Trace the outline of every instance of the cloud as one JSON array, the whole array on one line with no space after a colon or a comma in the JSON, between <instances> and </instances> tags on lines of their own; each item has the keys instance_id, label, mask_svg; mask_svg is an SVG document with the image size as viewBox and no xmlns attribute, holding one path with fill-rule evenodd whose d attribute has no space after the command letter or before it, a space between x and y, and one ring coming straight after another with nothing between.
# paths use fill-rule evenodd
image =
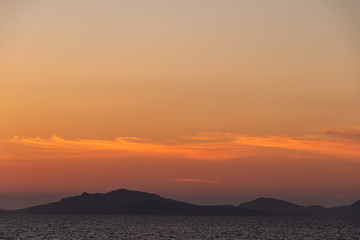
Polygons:
<instances>
[{"instance_id":1,"label":"cloud","mask_svg":"<svg viewBox=\"0 0 360 240\"><path fill-rule=\"evenodd\" d=\"M190 179L186 178L184 179L176 179L173 181L182 182L194 182L205 183L216 184L220 184L218 183L220 182L211 180L197 179Z\"/></svg>"},{"instance_id":2,"label":"cloud","mask_svg":"<svg viewBox=\"0 0 360 240\"><path fill-rule=\"evenodd\" d=\"M193 159L199 159L218 160L248 156L252 151L247 147L234 145L230 142L197 143L173 141L155 142L145 139L125 137L119 137L112 140L86 139L65 139L55 135L50 138L44 139L39 137L33 138L25 138L15 137L9 140L3 140L2 142L14 144L20 146L26 146L30 147L32 152L36 151L43 154L50 153L57 153L59 156L84 157L88 155L92 156L109 157L145 156L174 157L183 157Z\"/></svg>"},{"instance_id":3,"label":"cloud","mask_svg":"<svg viewBox=\"0 0 360 240\"><path fill-rule=\"evenodd\" d=\"M177 139L172 139L162 142L139 138L129 137L119 137L111 140L95 139L65 139L55 135L50 138L46 139L38 137L32 138L25 138L15 137L9 140L4 140L0 141L3 144L11 144L12 148L7 147L6 149L13 149L13 152L2 152L1 155L35 155L39 158L74 157L89 158L100 157L113 157L117 158L133 156L154 156L162 158L185 158L197 160L214 160L214 161L254 156L266 158L275 154L292 157L295 153L305 158L309 154L313 156L320 155L342 158L360 159L360 144L358 140L358 132L354 131L338 131L328 129L324 132L338 136L346 136L347 140L331 140L318 137L262 136L240 135L242 134L214 132L202 133L192 136L187 136Z\"/></svg>"}]
</instances>

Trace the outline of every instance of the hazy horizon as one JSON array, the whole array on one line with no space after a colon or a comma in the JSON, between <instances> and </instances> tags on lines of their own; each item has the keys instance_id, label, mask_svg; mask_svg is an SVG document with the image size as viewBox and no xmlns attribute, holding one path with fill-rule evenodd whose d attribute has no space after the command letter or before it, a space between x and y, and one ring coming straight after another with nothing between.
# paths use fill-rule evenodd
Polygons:
<instances>
[{"instance_id":1,"label":"hazy horizon","mask_svg":"<svg viewBox=\"0 0 360 240\"><path fill-rule=\"evenodd\" d=\"M46 0L0 1L0 208L16 208L54 201L59 197L76 195L82 192L105 192L121 188L157 193L165 197L201 204L235 204L258 197L274 197L305 205L317 204L327 206L346 205L360 199L360 2L355 0L255 1L216 0L182 1L156 0L152 1Z\"/></svg>"}]
</instances>

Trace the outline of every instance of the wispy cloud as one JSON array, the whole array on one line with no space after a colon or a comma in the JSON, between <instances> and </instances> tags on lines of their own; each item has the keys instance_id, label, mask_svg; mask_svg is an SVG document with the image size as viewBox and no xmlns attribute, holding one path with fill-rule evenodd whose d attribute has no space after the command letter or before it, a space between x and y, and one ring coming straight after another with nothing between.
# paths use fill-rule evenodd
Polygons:
<instances>
[{"instance_id":1,"label":"wispy cloud","mask_svg":"<svg viewBox=\"0 0 360 240\"><path fill-rule=\"evenodd\" d=\"M112 140L84 139L65 139L55 135L48 139L44 139L39 137L33 138L25 138L15 137L9 140L3 140L2 142L31 147L31 151L36 151L42 153L56 153L60 156L67 155L85 157L88 153L92 156L101 156L105 157L110 156L118 157L131 156L146 156L151 155L167 157L182 157L194 159L203 159L218 160L248 156L252 152L245 146L235 145L230 142L223 142L219 141L210 143L195 143L180 141L175 141L153 142L146 139L123 137L119 137Z\"/></svg>"},{"instance_id":2,"label":"wispy cloud","mask_svg":"<svg viewBox=\"0 0 360 240\"><path fill-rule=\"evenodd\" d=\"M183 179L176 179L173 181L182 182L191 182L206 183L215 184L219 184L219 182L217 181L211 180L197 179L193 179L185 178Z\"/></svg>"},{"instance_id":3,"label":"wispy cloud","mask_svg":"<svg viewBox=\"0 0 360 240\"><path fill-rule=\"evenodd\" d=\"M53 137L46 139L38 137L32 138L25 138L15 137L9 140L2 140L1 144L12 144L14 150L11 154L25 154L17 150L16 147L27 146L22 151L45 156L58 157L68 156L75 157L117 157L138 156L179 157L202 160L222 160L252 156L269 156L275 150L284 154L289 154L289 150L295 151L299 154L303 153L355 159L360 159L360 152L359 133L354 130L350 131L332 130L327 129L323 131L337 136L346 137L346 140L338 139L329 139L318 137L260 136L255 136L216 132L201 133L194 136L188 136L169 141L157 142L145 139L130 137L119 137L111 140L91 139L65 139L55 135ZM5 152L1 155L10 155Z\"/></svg>"}]
</instances>

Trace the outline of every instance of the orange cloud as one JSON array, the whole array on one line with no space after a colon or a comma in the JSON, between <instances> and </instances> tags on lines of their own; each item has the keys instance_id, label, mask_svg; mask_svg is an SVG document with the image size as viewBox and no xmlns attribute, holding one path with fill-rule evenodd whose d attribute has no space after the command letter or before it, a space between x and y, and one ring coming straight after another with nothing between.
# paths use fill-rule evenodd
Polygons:
<instances>
[{"instance_id":1,"label":"orange cloud","mask_svg":"<svg viewBox=\"0 0 360 240\"><path fill-rule=\"evenodd\" d=\"M337 157L351 158L360 159L360 150L359 152L360 145L358 142L342 141L316 140L318 139L297 139L286 137L280 137L276 136L264 137L240 136L234 141L238 144L240 144L263 147L270 147L284 149L294 150L325 155Z\"/></svg>"},{"instance_id":2,"label":"orange cloud","mask_svg":"<svg viewBox=\"0 0 360 240\"><path fill-rule=\"evenodd\" d=\"M2 140L2 144L13 144L13 149L12 154L19 155L34 154L38 156L51 157L116 157L139 156L179 157L202 160L222 160L252 156L268 156L276 150L277 153L289 154L289 150L298 154L310 154L322 155L341 158L360 159L360 142L351 139L331 140L315 137L306 137L298 138L283 136L256 136L242 135L231 133L218 133L209 132L207 133L201 133L195 136L186 136L181 138L159 142L152 141L145 139L131 137L119 137L112 140L86 139L65 139L55 135L47 140L39 137L33 138L25 138L15 137L9 140ZM5 157L10 153L2 153ZM21 152L18 148L22 147Z\"/></svg>"},{"instance_id":3,"label":"orange cloud","mask_svg":"<svg viewBox=\"0 0 360 240\"><path fill-rule=\"evenodd\" d=\"M40 155L46 156L49 153L57 153L58 156L77 157L84 157L88 155L92 157L114 157L139 156L147 156L182 157L194 159L201 159L218 160L248 156L250 153L245 146L240 146L234 145L228 142L200 143L191 143L174 141L156 142L152 142L146 139L123 137L119 137L112 140L78 139L71 140L62 138L55 135L48 139L44 139L39 137L33 138L23 138L15 137L9 140L3 140L2 142L14 144L20 146L26 146L30 147L31 152L36 152Z\"/></svg>"}]
</instances>

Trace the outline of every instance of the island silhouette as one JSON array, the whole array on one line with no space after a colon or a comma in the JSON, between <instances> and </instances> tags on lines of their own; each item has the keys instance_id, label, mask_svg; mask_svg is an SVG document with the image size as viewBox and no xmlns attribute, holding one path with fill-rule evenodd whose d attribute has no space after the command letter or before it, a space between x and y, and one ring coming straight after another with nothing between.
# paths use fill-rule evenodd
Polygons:
<instances>
[{"instance_id":1,"label":"island silhouette","mask_svg":"<svg viewBox=\"0 0 360 240\"><path fill-rule=\"evenodd\" d=\"M1 210L0 214L93 214L116 215L197 215L230 216L326 216L360 216L360 200L351 205L328 208L320 206L309 206L307 207L298 205L285 201L272 198L258 198L252 201L242 203L237 206L231 205L221 205L207 206L188 203L162 197L156 194L137 191L124 189L120 189L105 193L97 193L91 194L85 192L78 196L64 198L57 202L50 203L17 210Z\"/></svg>"}]
</instances>

